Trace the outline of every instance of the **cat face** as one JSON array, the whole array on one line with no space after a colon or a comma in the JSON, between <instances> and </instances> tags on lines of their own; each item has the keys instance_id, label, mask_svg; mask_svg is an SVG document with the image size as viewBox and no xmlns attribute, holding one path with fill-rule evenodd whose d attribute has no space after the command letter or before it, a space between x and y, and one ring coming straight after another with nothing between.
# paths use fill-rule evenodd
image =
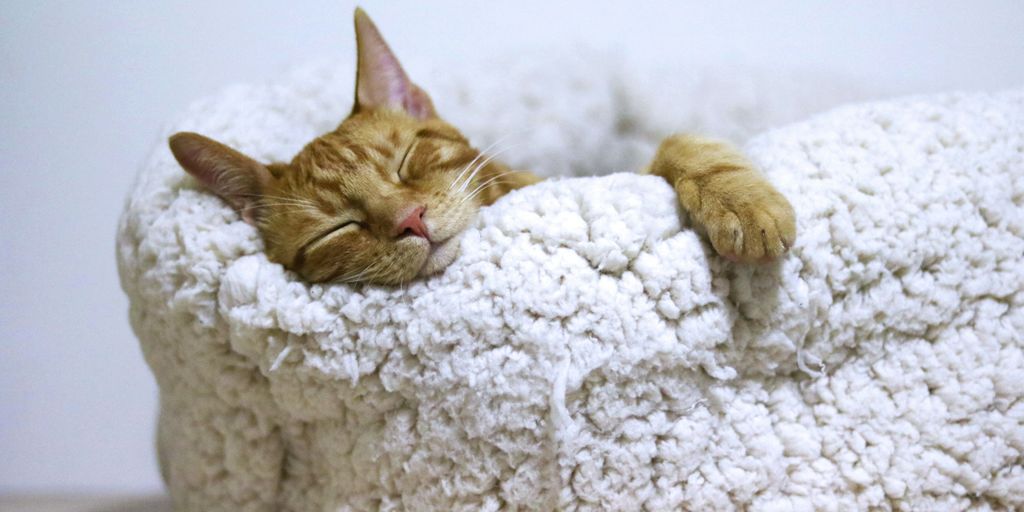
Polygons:
<instances>
[{"instance_id":1,"label":"cat face","mask_svg":"<svg viewBox=\"0 0 1024 512\"><path fill-rule=\"evenodd\" d=\"M482 203L479 194L473 195L480 171L471 179L470 174L482 158L456 129L436 118L421 120L387 111L360 112L345 120L336 131L317 139L305 147L268 187L258 207L257 224L263 234L268 255L311 281L366 281L393 285L442 269L455 259L459 236L473 219ZM493 175L498 170L488 164L485 175Z\"/></svg>"},{"instance_id":2,"label":"cat face","mask_svg":"<svg viewBox=\"0 0 1024 512\"><path fill-rule=\"evenodd\" d=\"M356 99L352 114L335 130L310 142L289 163L264 165L220 143L194 133L176 133L169 141L174 156L188 172L227 202L260 230L268 257L313 282L368 282L380 284L399 284L443 269L457 256L459 237L475 216L479 208L496 200L517 181L503 164L492 161L473 148L458 130L439 118L428 95L411 82L369 18L357 8L356 25L358 52Z\"/></svg>"}]
</instances>

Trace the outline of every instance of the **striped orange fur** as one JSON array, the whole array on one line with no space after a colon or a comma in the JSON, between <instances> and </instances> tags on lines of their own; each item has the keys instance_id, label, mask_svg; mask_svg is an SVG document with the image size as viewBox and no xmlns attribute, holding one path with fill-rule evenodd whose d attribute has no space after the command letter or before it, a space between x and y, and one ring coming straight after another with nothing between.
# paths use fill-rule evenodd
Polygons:
<instances>
[{"instance_id":1,"label":"striped orange fur","mask_svg":"<svg viewBox=\"0 0 1024 512\"><path fill-rule=\"evenodd\" d=\"M510 191L540 181L530 172L513 170L473 148L463 135L437 115L428 94L411 82L374 25L360 8L355 13L358 54L356 97L352 114L333 131L311 141L288 163L263 164L200 134L184 132L173 135L169 142L174 155L188 172L239 211L242 217L260 230L268 257L312 282L363 282L394 286L444 269L457 255L459 237L480 210ZM647 171L666 178L679 193L682 206L705 228L714 248L727 258L743 261L767 261L782 255L796 238L792 207L735 149L723 143L692 136L675 135L665 140Z\"/></svg>"}]
</instances>

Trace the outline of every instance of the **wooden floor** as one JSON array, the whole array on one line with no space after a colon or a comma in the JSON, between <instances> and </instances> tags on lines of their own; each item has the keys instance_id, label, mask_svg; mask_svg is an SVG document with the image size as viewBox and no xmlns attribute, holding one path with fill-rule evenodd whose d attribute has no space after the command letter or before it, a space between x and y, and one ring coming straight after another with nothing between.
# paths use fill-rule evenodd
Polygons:
<instances>
[{"instance_id":1,"label":"wooden floor","mask_svg":"<svg viewBox=\"0 0 1024 512\"><path fill-rule=\"evenodd\" d=\"M162 496L111 496L89 495L60 495L56 496L38 495L0 495L0 512L172 512L169 498Z\"/></svg>"}]
</instances>

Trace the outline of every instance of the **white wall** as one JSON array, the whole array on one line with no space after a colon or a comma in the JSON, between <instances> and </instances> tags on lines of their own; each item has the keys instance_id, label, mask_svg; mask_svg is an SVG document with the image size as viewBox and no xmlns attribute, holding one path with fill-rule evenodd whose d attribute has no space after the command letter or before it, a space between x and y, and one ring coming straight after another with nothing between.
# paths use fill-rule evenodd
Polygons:
<instances>
[{"instance_id":1,"label":"white wall","mask_svg":"<svg viewBox=\"0 0 1024 512\"><path fill-rule=\"evenodd\" d=\"M261 81L307 58L352 52L351 1L326 0L301 3L238 0L158 2L7 1L0 10L0 302L0 491L66 490L153 491L160 487L151 446L156 390L127 323L127 305L117 284L113 237L123 198L138 164L157 141L159 125L195 98L234 81ZM363 2L414 75L419 62L473 58L509 48L588 43L647 61L671 58L700 64L718 61L829 69L893 90L926 92L950 89L991 89L1024 85L1024 3L1019 0L960 2L676 2L522 1L510 3L437 1Z\"/></svg>"}]
</instances>

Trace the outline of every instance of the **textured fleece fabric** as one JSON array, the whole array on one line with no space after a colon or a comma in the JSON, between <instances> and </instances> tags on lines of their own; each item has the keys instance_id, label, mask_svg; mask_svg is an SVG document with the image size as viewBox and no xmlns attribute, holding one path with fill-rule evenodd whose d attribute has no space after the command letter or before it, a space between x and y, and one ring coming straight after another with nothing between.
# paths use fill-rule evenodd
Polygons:
<instances>
[{"instance_id":1,"label":"textured fleece fabric","mask_svg":"<svg viewBox=\"0 0 1024 512\"><path fill-rule=\"evenodd\" d=\"M263 255L259 235L219 199L199 189L175 163L162 140L138 176L119 226L118 253L122 284L131 301L130 318L161 390L158 441L162 470L177 509L198 511L473 510L855 510L1004 510L1024 507L1024 160L1024 91L928 96L844 107L746 139L755 131L793 120L857 95L817 80L626 70L591 57L572 55L542 60L517 59L461 74L421 73L441 112L481 147L511 132L507 161L552 176L629 171L650 157L660 136L686 127L746 142L745 150L796 207L799 241L779 264L743 267L720 259L680 212L670 186L657 178L626 173L586 178L560 177L511 194L482 212L463 238L460 256L443 274L398 288L307 285ZM195 105L167 130L199 130L266 161L288 159L307 141L337 124L351 104L351 63L308 65L274 84L233 88Z\"/></svg>"}]
</instances>

